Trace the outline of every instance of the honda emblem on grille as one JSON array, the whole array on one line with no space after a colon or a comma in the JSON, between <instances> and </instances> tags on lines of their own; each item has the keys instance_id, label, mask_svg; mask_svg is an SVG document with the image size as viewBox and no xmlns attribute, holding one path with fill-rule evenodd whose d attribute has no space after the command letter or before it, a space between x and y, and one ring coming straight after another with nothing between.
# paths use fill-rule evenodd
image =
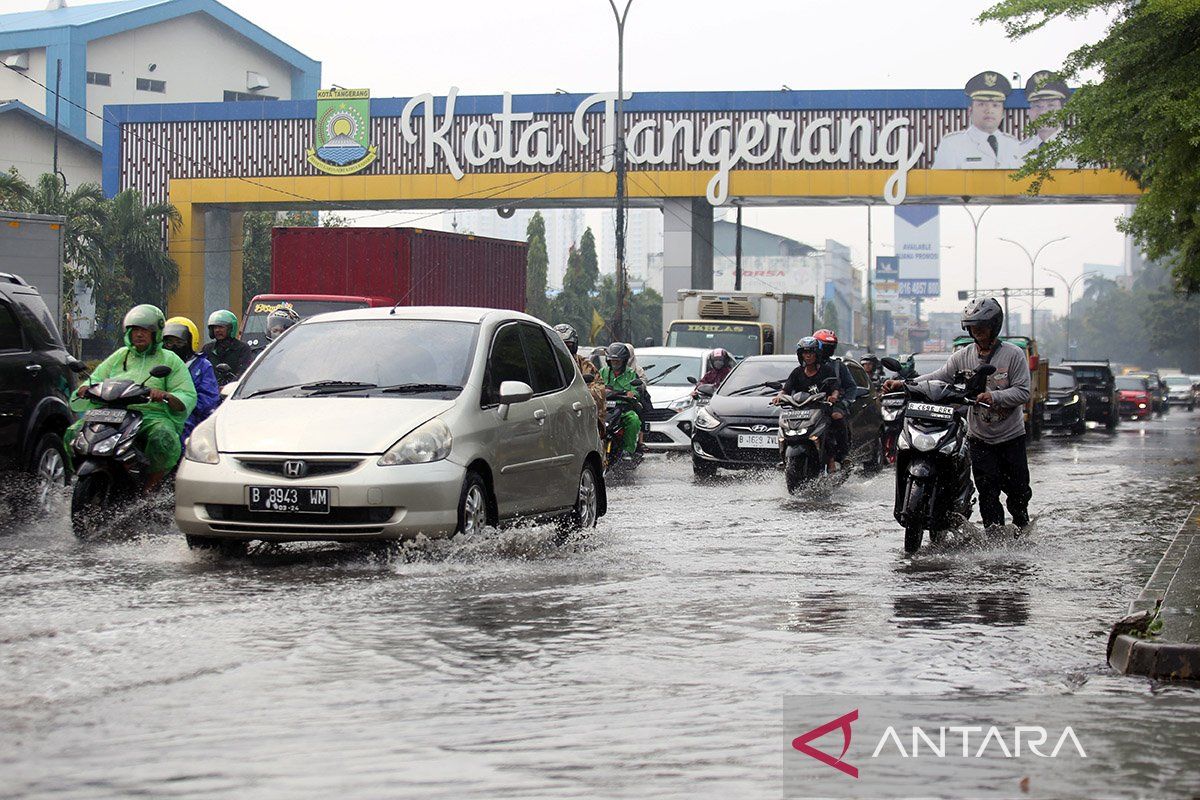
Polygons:
<instances>
[{"instance_id":1,"label":"honda emblem on grille","mask_svg":"<svg viewBox=\"0 0 1200 800\"><path fill-rule=\"evenodd\" d=\"M308 466L306 462L301 460L290 460L284 462L282 470L284 476L290 478L296 479L305 477L308 472Z\"/></svg>"},{"instance_id":2,"label":"honda emblem on grille","mask_svg":"<svg viewBox=\"0 0 1200 800\"><path fill-rule=\"evenodd\" d=\"M751 427L751 431L755 433L764 433L769 430L768 426L762 425L755 425Z\"/></svg>"}]
</instances>

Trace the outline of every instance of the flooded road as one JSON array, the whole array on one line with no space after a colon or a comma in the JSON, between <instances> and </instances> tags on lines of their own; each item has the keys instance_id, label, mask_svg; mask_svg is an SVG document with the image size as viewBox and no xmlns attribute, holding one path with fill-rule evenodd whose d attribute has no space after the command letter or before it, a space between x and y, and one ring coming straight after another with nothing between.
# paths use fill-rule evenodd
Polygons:
<instances>
[{"instance_id":1,"label":"flooded road","mask_svg":"<svg viewBox=\"0 0 1200 800\"><path fill-rule=\"evenodd\" d=\"M499 532L479 542L435 544L398 553L363 547L281 547L226 561L188 552L181 535L166 528L131 541L78 544L61 517L0 536L0 796L417 796L421 797L780 796L780 714L784 694L956 692L1148 694L1161 688L1111 673L1104 661L1108 624L1124 613L1200 493L1200 415L1177 411L1162 419L1031 447L1036 530L1019 541L964 535L910 558L902 554L902 532L891 518L892 476L855 477L826 498L788 498L776 473L696 483L688 460L651 458L628 483L611 487L610 513L591 537L555 549L549 528Z\"/></svg>"}]
</instances>

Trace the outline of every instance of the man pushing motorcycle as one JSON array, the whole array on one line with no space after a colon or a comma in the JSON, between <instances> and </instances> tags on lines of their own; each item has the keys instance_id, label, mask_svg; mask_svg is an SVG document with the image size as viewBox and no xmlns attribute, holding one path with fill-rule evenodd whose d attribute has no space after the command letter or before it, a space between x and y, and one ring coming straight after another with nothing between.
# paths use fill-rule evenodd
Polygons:
<instances>
[{"instance_id":1,"label":"man pushing motorcycle","mask_svg":"<svg viewBox=\"0 0 1200 800\"><path fill-rule=\"evenodd\" d=\"M1023 349L998 339L1005 314L995 298L975 299L964 308L961 324L973 339L973 344L954 352L940 369L914 379L918 381L937 380L950 382L958 372L976 370L981 364L991 364L996 370L988 379L987 388L974 399L982 405L972 406L968 413L968 437L973 476L980 499L980 511L985 527L1001 526L1005 523L1004 509L999 500L1002 491L1014 524L1023 531L1029 524L1028 505L1031 495L1022 407L1029 401L1031 380L1027 359ZM904 386L903 380L889 380L884 385L885 391L893 391Z\"/></svg>"}]
</instances>

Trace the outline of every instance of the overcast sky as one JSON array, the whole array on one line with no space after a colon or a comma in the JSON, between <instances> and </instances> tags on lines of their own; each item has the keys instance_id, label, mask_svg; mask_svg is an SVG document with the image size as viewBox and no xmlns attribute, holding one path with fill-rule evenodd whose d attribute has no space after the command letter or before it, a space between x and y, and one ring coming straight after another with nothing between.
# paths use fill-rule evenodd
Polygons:
<instances>
[{"instance_id":1,"label":"overcast sky","mask_svg":"<svg viewBox=\"0 0 1200 800\"><path fill-rule=\"evenodd\" d=\"M1103 34L1108 20L1101 16L1054 25L1020 42L1009 42L998 24L978 25L973 18L990 4L963 0L891 0L819 1L635 0L628 18L625 51L626 86L632 91L793 89L960 88L967 77L989 68L1026 79L1034 70L1057 68L1070 50ZM323 64L323 84L370 88L374 97L405 96L427 91L442 95L452 85L469 94L615 90L616 41L614 20L607 0L420 0L342 0L336 3L289 0L223 0L226 5ZM1035 248L1058 235L1071 238L1048 247L1038 264L1077 275L1085 262L1123 264L1123 238L1113 228L1121 206L993 207L980 229L981 286L1028 285L1029 263L1016 247L996 241L1003 235ZM866 256L866 212L862 209L796 208L747 211L744 222L818 245L828 237L851 245L860 263ZM951 310L961 306L952 293L971 284L972 226L962 208L944 208L942 215L944 297L933 310ZM892 212L885 207L874 210L875 255L891 253ZM2 12L44 8L44 0L0 0Z\"/></svg>"}]
</instances>

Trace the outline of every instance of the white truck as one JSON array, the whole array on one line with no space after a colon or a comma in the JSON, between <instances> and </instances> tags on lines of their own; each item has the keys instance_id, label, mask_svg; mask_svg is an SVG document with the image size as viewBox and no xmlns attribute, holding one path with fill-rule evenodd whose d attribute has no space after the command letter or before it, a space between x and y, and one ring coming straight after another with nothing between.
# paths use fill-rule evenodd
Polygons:
<instances>
[{"instance_id":1,"label":"white truck","mask_svg":"<svg viewBox=\"0 0 1200 800\"><path fill-rule=\"evenodd\" d=\"M815 324L815 302L813 296L770 292L723 292L688 289L678 291L676 319L668 326L666 341L667 347L723 348L739 359L752 355L786 352L802 337L813 333Z\"/></svg>"},{"instance_id":2,"label":"white truck","mask_svg":"<svg viewBox=\"0 0 1200 800\"><path fill-rule=\"evenodd\" d=\"M61 294L62 290L63 236L66 221L64 217L18 213L0 209L0 272L18 275L27 283L37 289L42 300L51 312L56 326L61 330L63 325Z\"/></svg>"}]
</instances>

